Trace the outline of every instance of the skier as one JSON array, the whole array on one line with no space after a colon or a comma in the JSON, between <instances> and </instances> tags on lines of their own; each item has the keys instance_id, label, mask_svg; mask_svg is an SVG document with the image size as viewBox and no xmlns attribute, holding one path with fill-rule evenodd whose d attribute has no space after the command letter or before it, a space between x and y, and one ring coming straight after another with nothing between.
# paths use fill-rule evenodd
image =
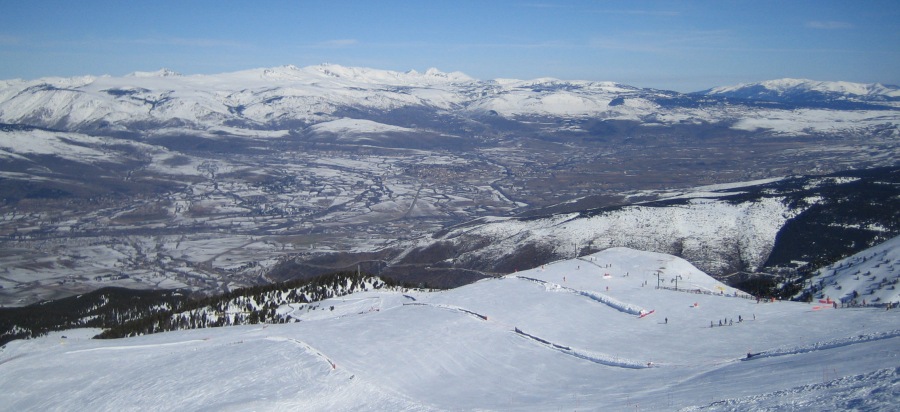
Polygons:
<instances>
[{"instance_id":1,"label":"skier","mask_svg":"<svg viewBox=\"0 0 900 412\"><path fill-rule=\"evenodd\" d=\"M668 322L667 316L664 320L665 324L669 323Z\"/></svg>"}]
</instances>

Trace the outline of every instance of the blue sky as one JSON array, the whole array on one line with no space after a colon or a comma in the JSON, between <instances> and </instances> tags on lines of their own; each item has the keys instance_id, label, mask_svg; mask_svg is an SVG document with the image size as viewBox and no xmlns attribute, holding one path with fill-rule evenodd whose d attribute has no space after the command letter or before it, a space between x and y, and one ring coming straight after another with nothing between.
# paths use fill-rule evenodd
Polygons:
<instances>
[{"instance_id":1,"label":"blue sky","mask_svg":"<svg viewBox=\"0 0 900 412\"><path fill-rule=\"evenodd\" d=\"M511 1L388 1L234 1L0 0L0 79L93 74L120 75L166 67L185 74L216 73L289 64L305 66L324 62L402 71L435 67L444 71L460 71L479 79L556 77L561 79L610 80L635 86L694 91L716 86L786 77L900 84L900 1L790 1L559 1L537 0Z\"/></svg>"}]
</instances>

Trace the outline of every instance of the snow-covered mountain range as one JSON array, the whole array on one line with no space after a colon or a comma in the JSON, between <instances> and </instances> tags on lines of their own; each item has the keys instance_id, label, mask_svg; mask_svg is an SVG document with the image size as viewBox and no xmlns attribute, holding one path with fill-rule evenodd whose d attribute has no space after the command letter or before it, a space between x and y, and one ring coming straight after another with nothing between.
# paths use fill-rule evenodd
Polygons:
<instances>
[{"instance_id":1,"label":"snow-covered mountain range","mask_svg":"<svg viewBox=\"0 0 900 412\"><path fill-rule=\"evenodd\" d=\"M43 338L14 341L0 348L0 403L13 410L125 409L308 410L653 410L716 411L761 410L894 410L900 371L896 350L900 339L900 311L882 308L834 308L833 304L757 300L716 281L681 258L624 248L613 248L591 255L555 262L443 292L386 288L333 297L316 303L287 303L275 308L289 323L196 329L109 340L89 339L98 329L60 331ZM896 241L888 249L889 262L873 269L876 276L898 277L887 268L896 264Z\"/></svg>"},{"instance_id":2,"label":"snow-covered mountain range","mask_svg":"<svg viewBox=\"0 0 900 412\"><path fill-rule=\"evenodd\" d=\"M208 130L226 125L255 130L282 130L304 128L316 123L350 117L377 120L375 112L384 113L410 110L449 113L466 119L492 113L506 117L585 117L637 121L656 124L751 122L756 119L788 116L791 121L806 124L796 130L823 131L846 126L826 111L829 103L856 102L859 106L835 106L834 109L866 109L851 116L854 129L887 123L898 125L898 92L896 87L838 82L817 82L786 79L747 85L711 89L699 95L633 87L611 82L570 81L546 78L527 80L477 80L460 73L444 73L437 70L400 72L325 64L307 67L283 66L212 75L181 75L165 69L155 72L138 72L124 77L96 76L0 81L0 122L104 134L141 132L153 128ZM393 126L432 130L420 119L393 120ZM793 104L789 107L771 106L770 101ZM740 97L742 102L730 102L723 97Z\"/></svg>"},{"instance_id":3,"label":"snow-covered mountain range","mask_svg":"<svg viewBox=\"0 0 900 412\"><path fill-rule=\"evenodd\" d=\"M894 105L900 101L900 87L893 85L853 83L849 82L832 82L786 78L782 79L728 86L717 87L698 93L704 95L753 100L761 100L800 105L809 104L830 104L839 105L843 103L874 103Z\"/></svg>"},{"instance_id":4,"label":"snow-covered mountain range","mask_svg":"<svg viewBox=\"0 0 900 412\"><path fill-rule=\"evenodd\" d=\"M147 288L188 288L210 292L364 265L374 273L388 266L442 278L441 286L457 285L482 277L479 271L498 272L563 257L578 246L584 253L611 246L627 246L678 254L716 275L760 266L777 242L772 237L802 209L786 207L772 196L758 204L700 197L670 208L633 204L672 189L879 167L895 167L900 144L900 110L887 92L884 99L854 97L852 108L831 98L806 104L646 89L609 82L571 81L545 78L529 80L481 80L436 70L400 72L324 64L302 68L285 66L211 75L181 75L170 70L127 75L0 81L0 251L0 281L0 305L19 305L77 294L107 286ZM577 222L590 222L578 236L558 231L567 223L548 223L526 235L510 236L502 253L477 255L482 243L462 241L461 229L481 222L528 226L510 215L547 215L544 208L588 215L607 206L630 206ZM796 88L841 90L845 93L877 93L863 85L803 83ZM446 236L431 247L417 240L441 231ZM541 253L515 252L513 237ZM867 228L855 244L862 249L872 237ZM793 257L809 262L814 256Z\"/></svg>"}]
</instances>

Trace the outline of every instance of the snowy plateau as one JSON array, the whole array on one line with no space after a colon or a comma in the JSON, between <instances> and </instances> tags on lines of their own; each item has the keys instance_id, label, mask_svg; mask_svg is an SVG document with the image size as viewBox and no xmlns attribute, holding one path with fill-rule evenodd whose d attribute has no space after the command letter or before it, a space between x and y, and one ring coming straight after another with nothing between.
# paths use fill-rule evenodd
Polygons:
<instances>
[{"instance_id":1,"label":"snowy plateau","mask_svg":"<svg viewBox=\"0 0 900 412\"><path fill-rule=\"evenodd\" d=\"M310 305L288 305L278 310L293 320L286 324L238 326L170 332L113 340L88 339L98 330L70 330L35 339L13 341L0 350L0 403L5 410L354 410L666 410L699 411L842 410L873 411L895 410L900 380L900 310L865 307L834 308L830 303L756 300L709 277L684 260L668 255L617 247L593 254L555 262L445 291L385 288L336 297ZM884 248L868 250L837 266L843 268L866 257L882 264L863 268L877 277L897 275L889 268L899 264L896 239ZM827 281L848 287L853 278L839 277Z\"/></svg>"}]
</instances>

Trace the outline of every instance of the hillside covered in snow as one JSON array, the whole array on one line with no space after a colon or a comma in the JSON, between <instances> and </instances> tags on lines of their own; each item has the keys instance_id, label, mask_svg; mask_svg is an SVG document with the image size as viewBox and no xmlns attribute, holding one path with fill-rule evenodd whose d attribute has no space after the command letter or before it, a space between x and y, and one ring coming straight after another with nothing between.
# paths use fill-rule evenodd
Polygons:
<instances>
[{"instance_id":1,"label":"hillside covered in snow","mask_svg":"<svg viewBox=\"0 0 900 412\"><path fill-rule=\"evenodd\" d=\"M138 134L154 129L207 131L226 126L249 130L290 130L347 118L362 118L401 127L440 132L423 117L411 119L384 118L385 112L410 114L428 112L455 117L463 123L487 114L511 118L544 117L578 118L586 117L664 125L717 123L747 125L761 119L782 118L803 127L795 128L786 123L764 125L777 133L843 133L887 127L896 131L898 120L896 87L838 82L816 82L785 79L757 84L715 88L701 94L685 94L612 83L543 78L528 80L501 79L477 80L460 73L445 73L438 70L400 72L325 64L306 67L284 66L210 75L183 75L167 70L136 73L123 77L95 76L0 81L0 123L19 124L101 134ZM800 95L805 99L785 100L781 97ZM783 107L772 102L791 103ZM731 103L730 96L742 99Z\"/></svg>"},{"instance_id":2,"label":"hillside covered in snow","mask_svg":"<svg viewBox=\"0 0 900 412\"><path fill-rule=\"evenodd\" d=\"M833 301L841 305L883 305L900 302L900 243L900 237L895 237L883 243L821 268L804 282L808 285L795 299L802 300Z\"/></svg>"},{"instance_id":3,"label":"hillside covered in snow","mask_svg":"<svg viewBox=\"0 0 900 412\"><path fill-rule=\"evenodd\" d=\"M573 205L557 205L558 213L530 216L484 218L451 227L438 233L411 241L396 260L401 263L428 262L437 267L460 267L501 273L551 260L568 258L613 247L627 247L676 255L686 259L704 271L720 278L738 272L768 272L784 267L816 269L818 264L868 248L900 234L900 212L896 187L900 174L886 169L838 173L830 176L787 177L724 185L716 185L657 193L654 200L637 201L619 206L582 210ZM636 200L647 193L631 193Z\"/></svg>"},{"instance_id":4,"label":"hillside covered in snow","mask_svg":"<svg viewBox=\"0 0 900 412\"><path fill-rule=\"evenodd\" d=\"M829 103L839 107L860 107L867 103L875 103L896 106L900 100L900 87L893 85L855 83L851 82L836 82L816 81L805 79L793 79L788 78L754 83L716 87L699 93L706 95L753 100L760 100L800 105L820 104L824 105Z\"/></svg>"},{"instance_id":5,"label":"hillside covered in snow","mask_svg":"<svg viewBox=\"0 0 900 412\"><path fill-rule=\"evenodd\" d=\"M613 247L602 252L552 263L446 291L383 289L324 299L315 310L289 304L276 309L290 318L289 323L199 329L108 340L87 339L98 330L70 330L37 339L11 342L0 349L0 403L11 409L68 410L72 409L361 410L718 410L891 410L896 403L900 369L896 348L900 342L900 311L860 307L835 309L827 304L757 300L716 281L684 260L668 255Z\"/></svg>"}]
</instances>

